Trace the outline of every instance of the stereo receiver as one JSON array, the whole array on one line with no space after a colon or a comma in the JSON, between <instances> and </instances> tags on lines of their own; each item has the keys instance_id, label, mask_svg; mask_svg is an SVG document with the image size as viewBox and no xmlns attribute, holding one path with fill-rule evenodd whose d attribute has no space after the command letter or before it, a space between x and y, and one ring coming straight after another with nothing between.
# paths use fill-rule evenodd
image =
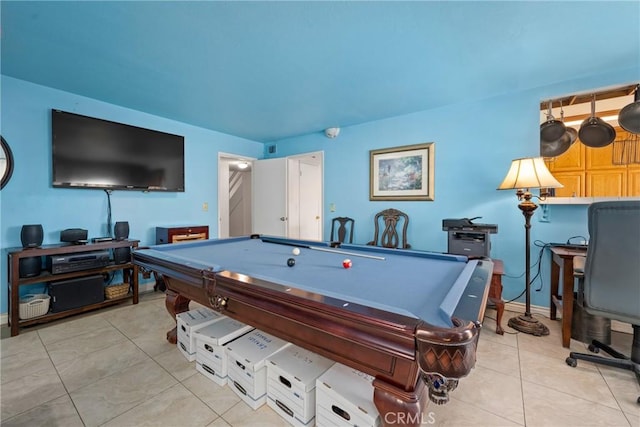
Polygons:
<instances>
[{"instance_id":1,"label":"stereo receiver","mask_svg":"<svg viewBox=\"0 0 640 427\"><path fill-rule=\"evenodd\" d=\"M47 269L53 274L58 274L104 267L110 264L110 253L107 249L101 251L97 251L74 254L53 255L47 256Z\"/></svg>"}]
</instances>

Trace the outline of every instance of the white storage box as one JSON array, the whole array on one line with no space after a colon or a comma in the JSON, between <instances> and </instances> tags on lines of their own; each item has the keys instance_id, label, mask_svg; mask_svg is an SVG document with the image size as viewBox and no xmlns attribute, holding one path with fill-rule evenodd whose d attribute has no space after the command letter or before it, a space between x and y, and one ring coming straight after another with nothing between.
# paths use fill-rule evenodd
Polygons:
<instances>
[{"instance_id":1,"label":"white storage box","mask_svg":"<svg viewBox=\"0 0 640 427\"><path fill-rule=\"evenodd\" d=\"M294 345L290 345L267 359L267 404L292 425L302 427L313 425L313 421L315 417L315 395L316 379L335 363L331 360L307 350Z\"/></svg>"},{"instance_id":2,"label":"white storage box","mask_svg":"<svg viewBox=\"0 0 640 427\"><path fill-rule=\"evenodd\" d=\"M374 389L372 383L373 377L364 373L341 364L336 363L316 380L316 425L329 427L342 426L380 426L380 418L377 410L373 402Z\"/></svg>"},{"instance_id":3,"label":"white storage box","mask_svg":"<svg viewBox=\"0 0 640 427\"><path fill-rule=\"evenodd\" d=\"M254 410L266 403L266 380L267 376L266 359L290 344L276 337L256 329L226 345L228 369L228 384L241 398L246 403Z\"/></svg>"},{"instance_id":4,"label":"white storage box","mask_svg":"<svg viewBox=\"0 0 640 427\"><path fill-rule=\"evenodd\" d=\"M50 301L50 296L47 294L27 294L19 299L19 319L23 320L45 315L49 311Z\"/></svg>"},{"instance_id":5,"label":"white storage box","mask_svg":"<svg viewBox=\"0 0 640 427\"><path fill-rule=\"evenodd\" d=\"M197 309L186 312L180 313L176 315L177 327L177 347L186 358L190 361L196 360L196 348L193 333L199 329L227 317L208 308L201 307Z\"/></svg>"},{"instance_id":6,"label":"white storage box","mask_svg":"<svg viewBox=\"0 0 640 427\"><path fill-rule=\"evenodd\" d=\"M224 346L233 340L253 330L253 327L227 317L197 330L193 334L196 345L196 369L210 379L222 386L227 385L227 358Z\"/></svg>"}]
</instances>

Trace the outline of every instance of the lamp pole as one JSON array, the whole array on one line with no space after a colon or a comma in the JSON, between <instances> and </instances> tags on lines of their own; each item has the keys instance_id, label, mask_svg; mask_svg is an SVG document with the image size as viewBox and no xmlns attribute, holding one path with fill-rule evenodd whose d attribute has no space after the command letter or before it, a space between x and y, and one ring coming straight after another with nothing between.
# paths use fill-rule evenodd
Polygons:
<instances>
[{"instance_id":1,"label":"lamp pole","mask_svg":"<svg viewBox=\"0 0 640 427\"><path fill-rule=\"evenodd\" d=\"M526 303L524 315L517 316L510 319L508 323L509 326L519 331L537 336L548 335L550 330L543 324L531 316L530 279L530 240L531 218L537 207L535 203L531 201L532 195L528 190L526 191L519 189L516 194L521 202L518 206L522 213L525 219L525 288Z\"/></svg>"}]
</instances>

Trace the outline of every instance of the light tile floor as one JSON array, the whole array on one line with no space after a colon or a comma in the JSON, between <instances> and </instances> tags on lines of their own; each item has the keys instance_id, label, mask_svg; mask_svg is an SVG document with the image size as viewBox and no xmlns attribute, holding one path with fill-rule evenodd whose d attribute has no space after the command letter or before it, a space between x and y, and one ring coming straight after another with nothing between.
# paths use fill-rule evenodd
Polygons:
<instances>
[{"instance_id":1,"label":"light tile floor","mask_svg":"<svg viewBox=\"0 0 640 427\"><path fill-rule=\"evenodd\" d=\"M33 328L24 328L18 336L10 338L5 325L0 343L1 363L1 422L2 426L224 426L289 426L266 405L254 411L241 401L229 387L220 387L196 371L194 362L188 362L175 347L166 342L165 334L174 324L165 309L163 293L142 294L139 305L125 304ZM463 379L448 404L440 406L429 404L422 419L424 425L455 426L640 426L640 406L636 402L640 389L632 373L580 361L575 369L564 364L569 351L561 347L560 322L541 318L551 329L550 336L541 337L519 334L507 327L505 336L495 335L494 310L489 310L478 348L477 364L471 375ZM613 332L613 346L628 353L631 342L631 335ZM583 343L572 340L571 350L588 351Z\"/></svg>"}]
</instances>

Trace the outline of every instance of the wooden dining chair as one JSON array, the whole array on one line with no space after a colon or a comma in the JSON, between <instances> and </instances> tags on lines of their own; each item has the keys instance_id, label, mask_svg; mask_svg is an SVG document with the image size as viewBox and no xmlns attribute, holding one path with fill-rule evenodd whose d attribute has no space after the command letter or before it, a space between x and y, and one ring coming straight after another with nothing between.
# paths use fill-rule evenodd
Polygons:
<instances>
[{"instance_id":1,"label":"wooden dining chair","mask_svg":"<svg viewBox=\"0 0 640 427\"><path fill-rule=\"evenodd\" d=\"M337 241L341 243L345 243L346 241L347 231L349 234L349 239L347 243L353 243L354 228L355 222L354 218L346 217L336 217L332 219L330 238L331 242ZM337 234L333 235L335 231Z\"/></svg>"},{"instance_id":2,"label":"wooden dining chair","mask_svg":"<svg viewBox=\"0 0 640 427\"><path fill-rule=\"evenodd\" d=\"M375 227L373 240L366 244L376 246L381 246L387 248L411 249L411 245L407 241L407 231L409 222L409 218L407 214L397 209L390 208L382 211L376 214L374 220ZM401 236L398 231L401 226ZM382 233L379 232L382 227Z\"/></svg>"}]
</instances>

